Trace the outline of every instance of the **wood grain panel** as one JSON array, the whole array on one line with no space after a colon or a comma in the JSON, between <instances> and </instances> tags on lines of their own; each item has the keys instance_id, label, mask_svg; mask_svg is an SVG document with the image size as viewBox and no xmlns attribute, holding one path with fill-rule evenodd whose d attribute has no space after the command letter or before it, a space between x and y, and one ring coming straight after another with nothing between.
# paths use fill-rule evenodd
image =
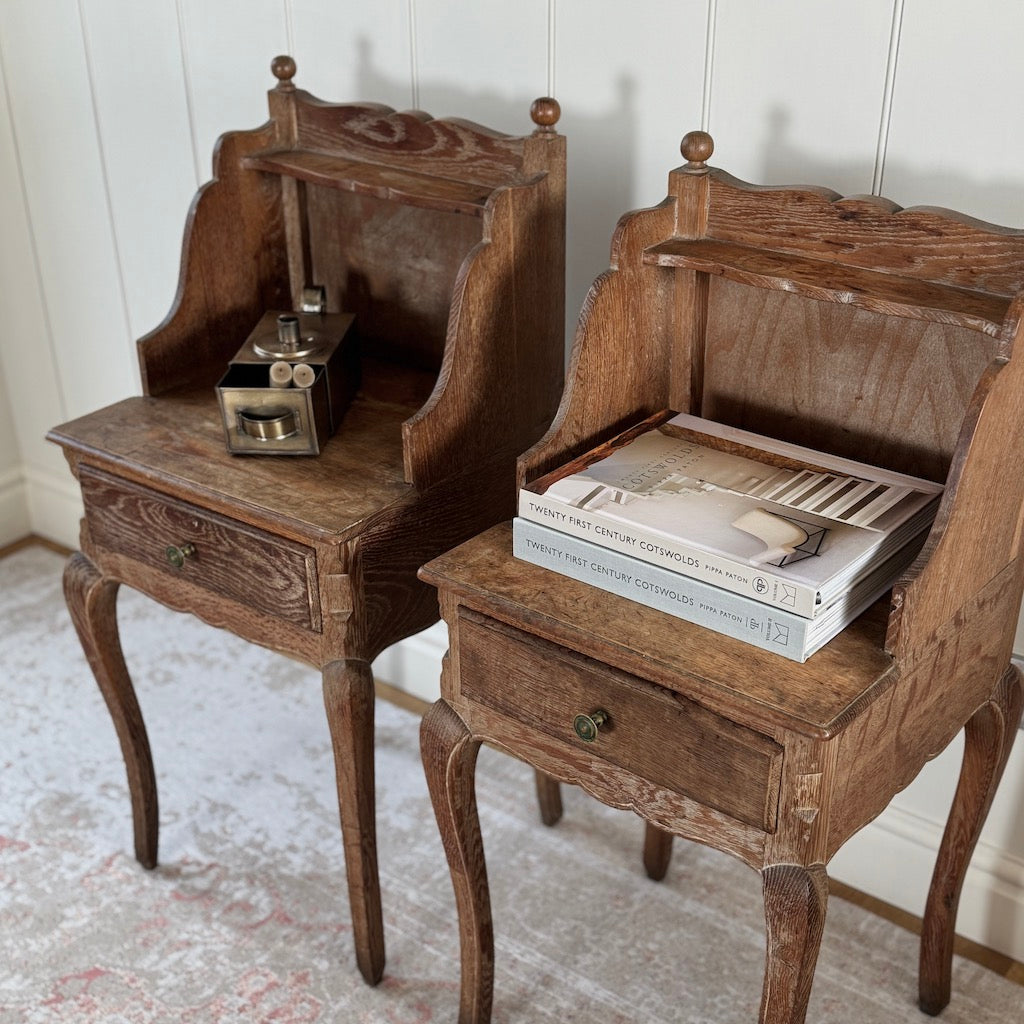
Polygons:
<instances>
[{"instance_id":1,"label":"wood grain panel","mask_svg":"<svg viewBox=\"0 0 1024 1024\"><path fill-rule=\"evenodd\" d=\"M711 280L702 416L749 430L944 483L963 419L978 381L997 349L997 340L962 328L890 318L870 311L747 286L715 277ZM883 375L871 372L876 364L890 367Z\"/></svg>"},{"instance_id":2,"label":"wood grain panel","mask_svg":"<svg viewBox=\"0 0 1024 1024\"><path fill-rule=\"evenodd\" d=\"M461 694L497 709L566 743L589 751L656 784L680 792L757 828L774 831L782 748L767 738L708 712L694 702L603 666L570 650L547 643L464 609L458 618ZM592 745L574 736L573 721L576 714L591 714L601 708L611 716Z\"/></svg>"},{"instance_id":3,"label":"wood grain panel","mask_svg":"<svg viewBox=\"0 0 1024 1024\"><path fill-rule=\"evenodd\" d=\"M342 425L317 458L230 455L226 449L223 426L213 387L151 399L135 398L61 426L49 436L58 443L116 466L118 473L147 485L163 483L163 491L186 486L212 510L235 514L242 507L249 522L305 543L321 536L336 542L410 491L403 478L400 424L425 397L415 374L378 374L372 364L364 364L363 390L350 407ZM181 429L185 421L193 427L186 436ZM400 390L407 384L411 397Z\"/></svg>"},{"instance_id":4,"label":"wood grain panel","mask_svg":"<svg viewBox=\"0 0 1024 1024\"><path fill-rule=\"evenodd\" d=\"M468 699L459 701L458 712L471 728L474 735L526 762L558 781L579 786L586 792L610 806L632 811L659 827L683 838L712 845L759 870L764 862L767 833L698 801L639 777L633 772L580 747L572 748L536 729Z\"/></svg>"},{"instance_id":5,"label":"wood grain panel","mask_svg":"<svg viewBox=\"0 0 1024 1024\"><path fill-rule=\"evenodd\" d=\"M539 636L558 644L575 644L585 622L590 655L602 662L670 689L685 691L705 707L759 732L782 727L807 736L828 737L853 701L869 702L888 688L893 662L881 649L889 603L884 598L801 665L670 616L511 557L511 525L503 524L443 555L421 570L420 576L428 582L454 591L471 607L513 624L520 620Z\"/></svg>"},{"instance_id":6,"label":"wood grain panel","mask_svg":"<svg viewBox=\"0 0 1024 1024\"><path fill-rule=\"evenodd\" d=\"M1019 601L1011 570L1004 573L969 604L959 619L947 625L926 657L911 667L885 695L859 716L839 740L833 811L829 823L829 854L835 852L848 837L883 810L892 794L908 786L925 763L946 748L959 728L989 696L1008 659L1008 644L991 644L989 623L1006 618ZM958 664L969 669L960 668L955 693L935 684L937 680L948 678ZM885 777L888 788L883 791L878 782Z\"/></svg>"},{"instance_id":7,"label":"wood grain panel","mask_svg":"<svg viewBox=\"0 0 1024 1024\"><path fill-rule=\"evenodd\" d=\"M201 511L194 507L122 481L87 467L81 468L80 479L91 538L98 547L120 552L175 577L179 576L260 611L316 630L320 624L313 551L260 533L237 522ZM169 564L165 550L171 545L179 547L187 543L195 545L195 552L179 570Z\"/></svg>"},{"instance_id":8,"label":"wood grain panel","mask_svg":"<svg viewBox=\"0 0 1024 1024\"><path fill-rule=\"evenodd\" d=\"M999 335L1011 303L1007 297L935 284L893 274L840 265L834 262L711 239L674 238L644 251L644 260L655 265L676 267L720 276L756 287L794 293L822 301L853 305L891 315L964 326L995 337Z\"/></svg>"},{"instance_id":9,"label":"wood grain panel","mask_svg":"<svg viewBox=\"0 0 1024 1024\"><path fill-rule=\"evenodd\" d=\"M412 208L370 196L352 194L329 188L307 188L313 279L328 286L328 308L353 312L366 355L382 355L437 372L440 368L456 277L468 251L481 240L481 223L478 217L453 216L435 210Z\"/></svg>"},{"instance_id":10,"label":"wood grain panel","mask_svg":"<svg viewBox=\"0 0 1024 1024\"><path fill-rule=\"evenodd\" d=\"M855 196L844 199L826 189L770 189L746 185L720 171L710 174L711 206L707 231L709 237L866 269L999 296L1015 296L1024 283L1020 269L1024 252L1024 230L983 224L957 212L921 208L902 209L887 199ZM973 297L967 294L969 311Z\"/></svg>"},{"instance_id":11,"label":"wood grain panel","mask_svg":"<svg viewBox=\"0 0 1024 1024\"><path fill-rule=\"evenodd\" d=\"M516 173L522 166L522 140L464 119L434 118L424 112L396 112L381 104L343 105L321 102L302 89L293 94L296 101L296 135L294 146L299 150L324 151L367 164L387 163L389 168L451 179L455 182L471 183L494 187L516 180ZM526 99L520 109L520 136L526 129L525 120L531 101ZM382 166L378 171L384 176L387 172Z\"/></svg>"},{"instance_id":12,"label":"wood grain panel","mask_svg":"<svg viewBox=\"0 0 1024 1024\"><path fill-rule=\"evenodd\" d=\"M254 155L246 160L247 167L286 175L314 184L442 211L481 216L491 190L489 186L468 184L460 181L391 168L350 158L316 151L287 149Z\"/></svg>"}]
</instances>

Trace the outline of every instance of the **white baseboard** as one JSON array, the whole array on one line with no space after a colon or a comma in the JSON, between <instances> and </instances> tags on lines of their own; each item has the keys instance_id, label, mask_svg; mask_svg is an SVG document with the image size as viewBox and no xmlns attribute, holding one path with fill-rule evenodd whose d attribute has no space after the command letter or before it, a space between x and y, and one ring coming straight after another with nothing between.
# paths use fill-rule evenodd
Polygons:
<instances>
[{"instance_id":1,"label":"white baseboard","mask_svg":"<svg viewBox=\"0 0 1024 1024\"><path fill-rule=\"evenodd\" d=\"M78 483L69 471L60 475L34 467L26 467L24 472L27 487L28 509L30 532L75 550L79 544L80 521L83 515L83 507Z\"/></svg>"},{"instance_id":2,"label":"white baseboard","mask_svg":"<svg viewBox=\"0 0 1024 1024\"><path fill-rule=\"evenodd\" d=\"M940 757L944 763L927 766L913 794L900 794L889 808L845 845L829 866L830 875L850 886L918 916L923 912L931 875L943 831L946 812L958 769L961 745L955 744ZM1024 856L998 844L999 838L1021 835L1013 823L1020 818L1024 783L1024 739L1020 739L1011 755L1004 783L974 855L965 881L957 922L957 933L1013 958L1024 962ZM438 698L441 659L447 647L447 633L442 623L385 651L374 664L375 676L430 702ZM905 805L928 805L927 817ZM524 799L533 799L532 793L524 793Z\"/></svg>"},{"instance_id":3,"label":"white baseboard","mask_svg":"<svg viewBox=\"0 0 1024 1024\"><path fill-rule=\"evenodd\" d=\"M829 865L830 875L857 889L915 915L922 915L944 823L919 817L894 803L877 819L846 844ZM1019 855L981 839L975 851L964 883L955 930L961 935L1019 961L1024 960L1024 862Z\"/></svg>"},{"instance_id":4,"label":"white baseboard","mask_svg":"<svg viewBox=\"0 0 1024 1024\"><path fill-rule=\"evenodd\" d=\"M0 547L22 539L31 532L28 492L24 474L20 468L0 474Z\"/></svg>"},{"instance_id":5,"label":"white baseboard","mask_svg":"<svg viewBox=\"0 0 1024 1024\"><path fill-rule=\"evenodd\" d=\"M385 650L372 664L375 677L429 703L436 701L440 695L440 680L441 660L447 649L447 630L444 622L439 622L426 630Z\"/></svg>"}]
</instances>

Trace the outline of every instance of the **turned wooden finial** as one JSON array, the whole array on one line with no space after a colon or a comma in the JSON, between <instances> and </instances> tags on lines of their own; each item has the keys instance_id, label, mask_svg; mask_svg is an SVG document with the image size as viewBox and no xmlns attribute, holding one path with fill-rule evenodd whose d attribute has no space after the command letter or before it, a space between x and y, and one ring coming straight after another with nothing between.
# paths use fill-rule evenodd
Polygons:
<instances>
[{"instance_id":1,"label":"turned wooden finial","mask_svg":"<svg viewBox=\"0 0 1024 1024\"><path fill-rule=\"evenodd\" d=\"M531 118L537 126L539 132L551 133L555 131L555 125L559 120L561 111L559 102L551 97L540 97L533 102L530 110Z\"/></svg>"},{"instance_id":2,"label":"turned wooden finial","mask_svg":"<svg viewBox=\"0 0 1024 1024\"><path fill-rule=\"evenodd\" d=\"M282 89L289 89L294 88L292 80L296 72L296 64L293 58L287 55L278 55L273 60L271 64L271 70L274 75L279 81L277 88Z\"/></svg>"},{"instance_id":3,"label":"turned wooden finial","mask_svg":"<svg viewBox=\"0 0 1024 1024\"><path fill-rule=\"evenodd\" d=\"M683 169L691 173L704 173L707 169L706 161L711 157L714 150L714 143L711 135L706 132L698 130L689 132L683 137L680 146L681 153L688 162Z\"/></svg>"}]
</instances>

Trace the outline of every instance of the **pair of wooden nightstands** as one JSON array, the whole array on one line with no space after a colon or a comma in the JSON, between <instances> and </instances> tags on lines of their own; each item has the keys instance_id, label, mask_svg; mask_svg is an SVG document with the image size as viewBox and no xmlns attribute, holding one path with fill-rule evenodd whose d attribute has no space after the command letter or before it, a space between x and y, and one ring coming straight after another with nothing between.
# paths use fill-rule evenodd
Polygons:
<instances>
[{"instance_id":1,"label":"pair of wooden nightstands","mask_svg":"<svg viewBox=\"0 0 1024 1024\"><path fill-rule=\"evenodd\" d=\"M768 940L761 1022L798 1024L804 1017L825 916L828 859L967 724L966 759L929 898L922 949L922 1007L936 1013L948 1000L952 932L962 879L1021 716L1021 683L1008 662L1024 577L1020 548L1024 478L1008 455L1024 433L1024 357L1018 355L1024 242L1019 235L932 211L900 211L881 200L844 200L823 190L757 189L708 168L710 137L689 135L663 204L625 216L614 234L611 271L597 280L581 315L567 390L547 435L562 387L564 151L553 100L535 104L536 132L524 139L381 107L327 105L293 88L294 63L279 58L268 125L221 139L214 182L199 194L188 221L180 292L167 322L138 345L146 393L53 430L81 483L86 509L81 548L65 572L69 608L117 728L130 780L138 860L152 867L158 853L156 788L146 733L118 640L114 602L120 583L321 668L335 757L357 960L367 982L379 980L384 962L373 801L373 656L436 618L434 583L452 636L439 701L423 721L424 762L456 889L462 946L462 1022L490 1017L494 943L472 777L478 743L487 739L537 767L543 817L557 820L559 779L646 819L648 872L663 875L673 834L725 849L762 873ZM508 526L518 482L530 481L662 407L673 408L946 483L944 502L924 552L891 593L802 666L512 559ZM306 287L323 286L328 309L356 314L363 384L334 437L316 459L228 455L213 387L240 343L267 309L297 309ZM589 742L572 729L580 713L599 724Z\"/></svg>"}]
</instances>

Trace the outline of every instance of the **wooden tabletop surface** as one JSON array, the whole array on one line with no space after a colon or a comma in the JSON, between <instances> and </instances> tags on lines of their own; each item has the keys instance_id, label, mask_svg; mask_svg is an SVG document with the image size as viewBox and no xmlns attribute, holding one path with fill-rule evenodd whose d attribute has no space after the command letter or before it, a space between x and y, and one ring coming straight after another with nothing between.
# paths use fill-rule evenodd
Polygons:
<instances>
[{"instance_id":1,"label":"wooden tabletop surface","mask_svg":"<svg viewBox=\"0 0 1024 1024\"><path fill-rule=\"evenodd\" d=\"M156 397L133 397L55 428L49 434L50 439L115 472L168 493L299 540L342 540L371 517L411 491L404 478L401 424L420 407L434 378L430 374L364 362L364 385L350 407L337 433L330 438L319 456L233 455L227 453L223 426L214 386L174 392Z\"/></svg>"},{"instance_id":2,"label":"wooden tabletop surface","mask_svg":"<svg viewBox=\"0 0 1024 1024\"><path fill-rule=\"evenodd\" d=\"M524 623L537 634L686 695L752 728L785 727L807 735L826 737L835 733L854 710L875 700L895 679L894 662L882 649L889 603L887 594L803 665L512 557L511 524L497 526L425 565L420 578L442 589L450 589L475 608L515 624Z\"/></svg>"}]
</instances>

